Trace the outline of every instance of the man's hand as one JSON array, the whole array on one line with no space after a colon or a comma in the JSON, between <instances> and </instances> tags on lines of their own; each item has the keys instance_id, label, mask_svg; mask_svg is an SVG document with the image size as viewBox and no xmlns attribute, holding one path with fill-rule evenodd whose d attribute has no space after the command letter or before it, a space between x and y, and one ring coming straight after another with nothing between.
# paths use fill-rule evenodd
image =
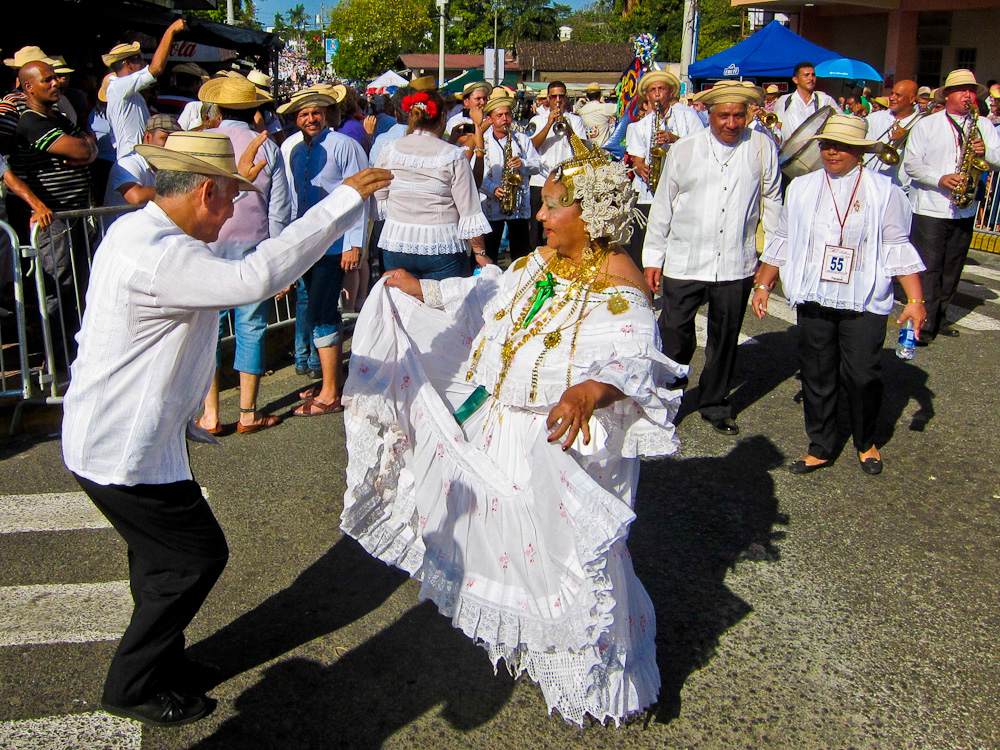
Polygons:
<instances>
[{"instance_id":1,"label":"man's hand","mask_svg":"<svg viewBox=\"0 0 1000 750\"><path fill-rule=\"evenodd\" d=\"M341 255L341 264L342 268L346 273L356 269L358 265L360 257L360 247L353 247L349 250L343 251Z\"/></svg>"},{"instance_id":2,"label":"man's hand","mask_svg":"<svg viewBox=\"0 0 1000 750\"><path fill-rule=\"evenodd\" d=\"M595 409L607 406L624 397L618 389L612 386L592 380L588 380L569 388L564 392L559 402L550 412L545 425L551 431L547 439L549 443L556 442L565 437L562 446L563 451L568 450L582 430L584 438L583 445L589 445L591 437L589 425L589 420Z\"/></svg>"},{"instance_id":3,"label":"man's hand","mask_svg":"<svg viewBox=\"0 0 1000 750\"><path fill-rule=\"evenodd\" d=\"M507 166L511 169L515 170L519 170L523 165L523 161L518 157L514 157L507 162Z\"/></svg>"},{"instance_id":4,"label":"man's hand","mask_svg":"<svg viewBox=\"0 0 1000 750\"><path fill-rule=\"evenodd\" d=\"M505 191L503 187L497 187L494 192L495 199L502 200Z\"/></svg>"},{"instance_id":5,"label":"man's hand","mask_svg":"<svg viewBox=\"0 0 1000 750\"><path fill-rule=\"evenodd\" d=\"M265 159L255 164L254 161L260 148L268 136L268 132L264 131L256 136L249 144L241 156L238 163L238 172L252 183L268 163Z\"/></svg>"},{"instance_id":6,"label":"man's hand","mask_svg":"<svg viewBox=\"0 0 1000 750\"><path fill-rule=\"evenodd\" d=\"M648 182L649 174L649 166L644 163L640 164L636 163L633 167L634 171L638 174L643 181Z\"/></svg>"},{"instance_id":7,"label":"man's hand","mask_svg":"<svg viewBox=\"0 0 1000 750\"><path fill-rule=\"evenodd\" d=\"M484 121L484 115L481 107L470 108L469 117L473 122L477 128L481 128Z\"/></svg>"},{"instance_id":8,"label":"man's hand","mask_svg":"<svg viewBox=\"0 0 1000 750\"><path fill-rule=\"evenodd\" d=\"M939 186L948 190L958 190L963 184L965 178L959 174L949 174L941 177L938 184Z\"/></svg>"},{"instance_id":9,"label":"man's hand","mask_svg":"<svg viewBox=\"0 0 1000 750\"><path fill-rule=\"evenodd\" d=\"M342 184L355 189L363 199L367 199L377 191L388 187L393 178L393 174L389 170L373 168L367 168L343 180Z\"/></svg>"},{"instance_id":10,"label":"man's hand","mask_svg":"<svg viewBox=\"0 0 1000 750\"><path fill-rule=\"evenodd\" d=\"M374 115L369 115L363 120L363 125L364 129L369 136L374 135L377 125L377 117Z\"/></svg>"},{"instance_id":11,"label":"man's hand","mask_svg":"<svg viewBox=\"0 0 1000 750\"><path fill-rule=\"evenodd\" d=\"M40 203L35 208L30 218L29 224L29 228L37 224L42 229L48 228L52 224L53 218L53 213L48 207Z\"/></svg>"},{"instance_id":12,"label":"man's hand","mask_svg":"<svg viewBox=\"0 0 1000 750\"><path fill-rule=\"evenodd\" d=\"M279 301L289 294L292 288L291 284L284 289L280 291L275 295L274 300Z\"/></svg>"},{"instance_id":13,"label":"man's hand","mask_svg":"<svg viewBox=\"0 0 1000 750\"><path fill-rule=\"evenodd\" d=\"M986 152L986 148L984 142L981 137L977 137L972 140L971 144L973 151L977 156L984 156Z\"/></svg>"},{"instance_id":14,"label":"man's hand","mask_svg":"<svg viewBox=\"0 0 1000 750\"><path fill-rule=\"evenodd\" d=\"M675 134L665 130L660 130L655 133L655 145L671 144L678 140L678 136Z\"/></svg>"},{"instance_id":15,"label":"man's hand","mask_svg":"<svg viewBox=\"0 0 1000 750\"><path fill-rule=\"evenodd\" d=\"M770 296L770 292L766 290L757 288L754 292L751 302L751 307L754 313L759 319L763 319L767 312L768 301Z\"/></svg>"},{"instance_id":16,"label":"man's hand","mask_svg":"<svg viewBox=\"0 0 1000 750\"><path fill-rule=\"evenodd\" d=\"M180 18L176 20L168 27L167 32L174 34L184 31L188 29L185 19Z\"/></svg>"},{"instance_id":17,"label":"man's hand","mask_svg":"<svg viewBox=\"0 0 1000 750\"><path fill-rule=\"evenodd\" d=\"M659 291L662 274L662 269L655 267L645 267L643 271L646 282L652 292L656 292Z\"/></svg>"},{"instance_id":18,"label":"man's hand","mask_svg":"<svg viewBox=\"0 0 1000 750\"><path fill-rule=\"evenodd\" d=\"M926 311L923 302L910 302L904 308L900 317L897 321L899 325L903 326L907 320L913 320L915 335L919 340L919 335L926 318Z\"/></svg>"},{"instance_id":19,"label":"man's hand","mask_svg":"<svg viewBox=\"0 0 1000 750\"><path fill-rule=\"evenodd\" d=\"M398 288L405 293L419 300L423 301L422 291L418 280L406 271L401 269L396 269L382 274L386 279L385 285L389 287Z\"/></svg>"}]
</instances>

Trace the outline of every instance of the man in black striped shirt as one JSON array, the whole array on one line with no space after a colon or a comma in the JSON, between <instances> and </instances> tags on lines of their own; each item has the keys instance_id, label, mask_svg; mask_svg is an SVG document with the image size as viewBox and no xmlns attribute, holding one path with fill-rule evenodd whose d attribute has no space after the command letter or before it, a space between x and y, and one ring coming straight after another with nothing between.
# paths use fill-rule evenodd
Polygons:
<instances>
[{"instance_id":1,"label":"man in black striped shirt","mask_svg":"<svg viewBox=\"0 0 1000 750\"><path fill-rule=\"evenodd\" d=\"M17 76L28 105L17 124L15 170L39 199L55 212L87 208L92 206L88 166L97 156L97 146L93 135L86 133L55 109L59 97L59 87L53 68L43 61L34 61L22 66ZM81 322L73 286L73 255L76 259L79 289L83 292L85 279L81 276L89 266L86 257L86 224L83 218L56 218L47 231L40 232L38 244L42 267L48 275L55 279L59 289L47 291L46 307L53 320L53 333L56 338L56 356L58 365L65 365L72 359L71 342ZM61 340L61 328L55 315L62 312L66 341Z\"/></svg>"}]
</instances>

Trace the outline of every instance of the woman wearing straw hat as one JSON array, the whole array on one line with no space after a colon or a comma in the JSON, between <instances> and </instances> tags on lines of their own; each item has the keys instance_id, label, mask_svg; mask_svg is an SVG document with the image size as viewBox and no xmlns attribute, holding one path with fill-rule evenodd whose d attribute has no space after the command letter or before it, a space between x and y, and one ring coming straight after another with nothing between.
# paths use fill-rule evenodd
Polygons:
<instances>
[{"instance_id":1,"label":"woman wearing straw hat","mask_svg":"<svg viewBox=\"0 0 1000 750\"><path fill-rule=\"evenodd\" d=\"M794 179L788 189L777 234L766 244L751 306L760 319L766 314L770 292L780 272L784 294L797 312L805 426L810 442L806 457L791 462L789 471L804 475L830 465L837 452L837 420L840 385L846 387L854 446L864 473L877 475L882 469L881 455L874 442L882 395L880 358L893 301L892 278L896 277L909 298L897 323L911 321L918 334L926 316L918 273L924 268L914 247L909 243L910 207L905 195L888 177L858 165L863 154L885 146L866 137L867 127L863 119L848 115L832 115L817 136L825 168Z\"/></svg>"},{"instance_id":2,"label":"woman wearing straw hat","mask_svg":"<svg viewBox=\"0 0 1000 750\"><path fill-rule=\"evenodd\" d=\"M203 694L211 671L186 660L183 633L224 568L229 554L225 538L191 473L185 436L208 442L214 439L193 424L213 375L219 311L268 298L303 274L360 215L366 199L391 179L390 173L372 169L351 178L278 236L261 242L256 250L238 261L221 257L209 247L234 212L233 203L241 191L256 190L252 182L265 164L252 164L265 133L254 140L237 165L231 140L220 133L172 132L164 147L141 145L136 148L157 170L156 199L114 224L95 256L72 382L65 397L62 445L65 465L128 545L130 582L136 607L110 666L101 703L107 712L157 726L174 726L198 720L210 712L215 704Z\"/></svg>"}]
</instances>

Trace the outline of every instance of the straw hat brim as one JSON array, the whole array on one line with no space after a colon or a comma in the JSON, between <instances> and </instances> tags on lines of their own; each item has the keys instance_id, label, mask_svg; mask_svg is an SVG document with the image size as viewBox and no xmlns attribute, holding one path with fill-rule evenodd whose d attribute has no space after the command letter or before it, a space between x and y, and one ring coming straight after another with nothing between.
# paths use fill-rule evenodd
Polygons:
<instances>
[{"instance_id":1,"label":"straw hat brim","mask_svg":"<svg viewBox=\"0 0 1000 750\"><path fill-rule=\"evenodd\" d=\"M171 150L164 147L145 144L135 145L135 151L145 158L154 168L158 169L227 177L238 181L240 191L261 192L253 183L237 173L231 173L208 162L180 151Z\"/></svg>"},{"instance_id":2,"label":"straw hat brim","mask_svg":"<svg viewBox=\"0 0 1000 750\"><path fill-rule=\"evenodd\" d=\"M255 99L248 101L225 101L223 87L230 81L226 78L219 78L206 81L200 88L198 94L199 100L206 103L211 103L227 109L239 110L255 108L265 103L273 101L271 97L263 92L258 88L254 86Z\"/></svg>"},{"instance_id":3,"label":"straw hat brim","mask_svg":"<svg viewBox=\"0 0 1000 750\"><path fill-rule=\"evenodd\" d=\"M127 59L141 53L141 46L138 42L134 42L130 45L119 45L125 47L117 52L112 51L102 56L102 62L109 67L116 62Z\"/></svg>"},{"instance_id":4,"label":"straw hat brim","mask_svg":"<svg viewBox=\"0 0 1000 750\"><path fill-rule=\"evenodd\" d=\"M680 83L677 77L667 71L654 70L646 72L640 79L638 86L638 93L644 96L652 83L659 81L667 84L674 92L678 91L680 87Z\"/></svg>"},{"instance_id":5,"label":"straw hat brim","mask_svg":"<svg viewBox=\"0 0 1000 750\"><path fill-rule=\"evenodd\" d=\"M866 152L873 153L881 153L885 148L885 144L878 141L866 139L862 139L846 135L841 135L833 133L819 133L808 138L807 140L826 140L852 146L862 147Z\"/></svg>"},{"instance_id":6,"label":"straw hat brim","mask_svg":"<svg viewBox=\"0 0 1000 750\"><path fill-rule=\"evenodd\" d=\"M718 87L703 91L691 98L698 101L709 107L724 103L751 104L761 105L763 98L759 89L737 85Z\"/></svg>"},{"instance_id":7,"label":"straw hat brim","mask_svg":"<svg viewBox=\"0 0 1000 750\"><path fill-rule=\"evenodd\" d=\"M950 90L967 86L975 86L975 95L977 99L982 99L989 93L989 89L983 84L970 82L970 83L957 84L950 86L943 86L939 89L937 89L943 99L947 97L950 92Z\"/></svg>"},{"instance_id":8,"label":"straw hat brim","mask_svg":"<svg viewBox=\"0 0 1000 750\"><path fill-rule=\"evenodd\" d=\"M491 114L493 111L502 107L512 108L514 104L514 99L507 97L498 97L490 99L483 107L482 110L484 114Z\"/></svg>"},{"instance_id":9,"label":"straw hat brim","mask_svg":"<svg viewBox=\"0 0 1000 750\"><path fill-rule=\"evenodd\" d=\"M336 103L333 97L326 94L322 94L314 92L308 92L296 97L276 109L278 114L293 114L306 107L329 107Z\"/></svg>"}]
</instances>

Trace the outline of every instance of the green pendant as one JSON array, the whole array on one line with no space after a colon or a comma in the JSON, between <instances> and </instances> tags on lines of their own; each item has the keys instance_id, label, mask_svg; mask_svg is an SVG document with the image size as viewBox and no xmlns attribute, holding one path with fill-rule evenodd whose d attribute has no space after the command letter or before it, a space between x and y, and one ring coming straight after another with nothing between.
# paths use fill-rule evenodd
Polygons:
<instances>
[{"instance_id":1,"label":"green pendant","mask_svg":"<svg viewBox=\"0 0 1000 750\"><path fill-rule=\"evenodd\" d=\"M555 280L551 272L547 272L545 280L540 280L535 283L535 292L532 298L532 306L521 327L526 328L548 299L553 296L556 284Z\"/></svg>"}]
</instances>

